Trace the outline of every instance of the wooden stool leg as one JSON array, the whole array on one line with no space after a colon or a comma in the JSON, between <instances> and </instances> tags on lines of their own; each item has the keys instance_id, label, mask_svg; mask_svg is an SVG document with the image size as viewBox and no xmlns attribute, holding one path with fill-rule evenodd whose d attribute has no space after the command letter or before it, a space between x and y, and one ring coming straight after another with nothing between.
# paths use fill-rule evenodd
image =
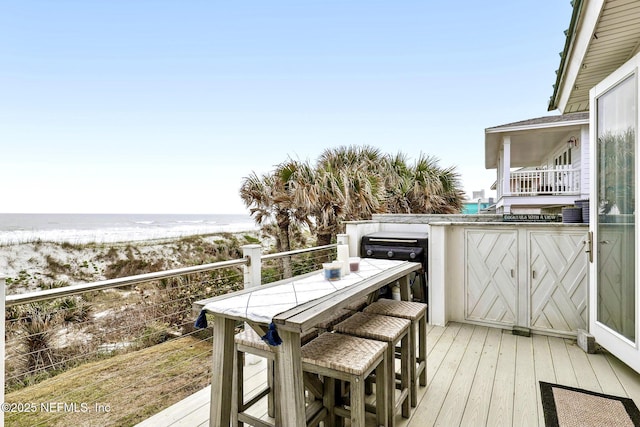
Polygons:
<instances>
[{"instance_id":1,"label":"wooden stool leg","mask_svg":"<svg viewBox=\"0 0 640 427\"><path fill-rule=\"evenodd\" d=\"M396 379L395 372L395 346L391 344L387 347L385 359L386 371L388 374L386 383L378 379L376 374L376 388L382 387L386 387L387 426L391 427L395 427L395 383Z\"/></svg>"},{"instance_id":2,"label":"wooden stool leg","mask_svg":"<svg viewBox=\"0 0 640 427\"><path fill-rule=\"evenodd\" d=\"M420 364L424 363L424 367L420 375L420 386L427 386L427 371L426 362L427 364L426 351L427 340L426 331L426 314L419 320L419 352Z\"/></svg>"},{"instance_id":3,"label":"wooden stool leg","mask_svg":"<svg viewBox=\"0 0 640 427\"><path fill-rule=\"evenodd\" d=\"M386 360L384 360L375 368L376 376L376 413L377 425L387 425L388 413L389 412L393 415L394 402L390 408L387 404L388 400L387 395L389 392L384 386L380 387L388 382L387 378L392 378L394 382L394 389L395 387L395 374L392 372L388 372ZM394 360L395 356L392 356L392 360Z\"/></svg>"},{"instance_id":4,"label":"wooden stool leg","mask_svg":"<svg viewBox=\"0 0 640 427\"><path fill-rule=\"evenodd\" d=\"M328 413L327 418L325 425L327 427L336 427L335 401L336 403L336 383L334 378L328 377L324 377L323 398L323 404L325 408L327 408Z\"/></svg>"},{"instance_id":5,"label":"wooden stool leg","mask_svg":"<svg viewBox=\"0 0 640 427\"><path fill-rule=\"evenodd\" d=\"M334 388L335 392L334 401L334 406L340 406L344 405L346 399L344 398L348 395L349 389L349 382L347 381L334 379ZM344 427L345 423L345 419L339 416L335 416L334 425L336 427Z\"/></svg>"},{"instance_id":6,"label":"wooden stool leg","mask_svg":"<svg viewBox=\"0 0 640 427\"><path fill-rule=\"evenodd\" d=\"M359 376L352 377L350 390L351 392L350 412L351 418L351 427L365 427L365 382L363 377ZM379 387L375 386L377 390Z\"/></svg>"},{"instance_id":7,"label":"wooden stool leg","mask_svg":"<svg viewBox=\"0 0 640 427\"><path fill-rule=\"evenodd\" d=\"M416 361L416 348L415 337L417 337L416 325L412 322L410 327L411 341L411 345L409 349L410 371L410 399L412 408L417 406L417 387L416 374L417 370Z\"/></svg>"},{"instance_id":8,"label":"wooden stool leg","mask_svg":"<svg viewBox=\"0 0 640 427\"><path fill-rule=\"evenodd\" d=\"M410 362L409 351L413 342L410 333L408 332L401 342L401 390L409 389L411 385L410 378ZM410 412L411 397L409 396L402 402L402 416L405 418L409 418Z\"/></svg>"},{"instance_id":9,"label":"wooden stool leg","mask_svg":"<svg viewBox=\"0 0 640 427\"><path fill-rule=\"evenodd\" d=\"M275 364L273 360L267 360L267 384L269 388L267 411L269 417L275 418L275 390L274 386Z\"/></svg>"},{"instance_id":10,"label":"wooden stool leg","mask_svg":"<svg viewBox=\"0 0 640 427\"><path fill-rule=\"evenodd\" d=\"M232 426L244 427L244 423L238 421L238 413L243 410L244 403L243 398L244 391L243 388L244 377L243 373L244 363L244 352L236 351L235 354L235 377L232 383L232 400L231 423Z\"/></svg>"}]
</instances>

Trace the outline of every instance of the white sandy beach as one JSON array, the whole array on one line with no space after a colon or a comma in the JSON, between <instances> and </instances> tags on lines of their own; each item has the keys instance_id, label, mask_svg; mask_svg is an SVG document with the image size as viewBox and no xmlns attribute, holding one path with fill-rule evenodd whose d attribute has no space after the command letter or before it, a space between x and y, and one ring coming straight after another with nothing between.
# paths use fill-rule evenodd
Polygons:
<instances>
[{"instance_id":1,"label":"white sandy beach","mask_svg":"<svg viewBox=\"0 0 640 427\"><path fill-rule=\"evenodd\" d=\"M108 279L104 274L109 266L128 259L143 260L154 265L162 265L164 269L178 268L185 265L186 261L198 256L198 247L205 243L218 245L228 238L223 235L208 235L206 236L193 236L185 240L181 238L114 243L74 244L51 242L34 242L0 246L0 273L7 281L7 294L22 293L48 287L52 284L65 282L69 284L86 283ZM254 237L258 237L256 232L243 232Z\"/></svg>"}]
</instances>

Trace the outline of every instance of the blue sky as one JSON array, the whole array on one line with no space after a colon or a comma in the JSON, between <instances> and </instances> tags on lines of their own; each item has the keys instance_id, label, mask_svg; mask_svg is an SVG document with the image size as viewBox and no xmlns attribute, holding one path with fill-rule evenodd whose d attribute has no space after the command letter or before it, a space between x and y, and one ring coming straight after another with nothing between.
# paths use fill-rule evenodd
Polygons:
<instances>
[{"instance_id":1,"label":"blue sky","mask_svg":"<svg viewBox=\"0 0 640 427\"><path fill-rule=\"evenodd\" d=\"M314 161L326 147L368 144L388 153L404 152L413 160L422 152L440 158L440 166L456 166L466 192L489 188L495 178L495 170L484 170L484 128L550 114L546 111L572 10L568 0L512 0L481 2L466 0L452 2L352 0L242 1L186 0L7 0L0 7L0 212L145 213L246 213L238 194L242 179L253 171L261 175L288 158Z\"/></svg>"}]
</instances>

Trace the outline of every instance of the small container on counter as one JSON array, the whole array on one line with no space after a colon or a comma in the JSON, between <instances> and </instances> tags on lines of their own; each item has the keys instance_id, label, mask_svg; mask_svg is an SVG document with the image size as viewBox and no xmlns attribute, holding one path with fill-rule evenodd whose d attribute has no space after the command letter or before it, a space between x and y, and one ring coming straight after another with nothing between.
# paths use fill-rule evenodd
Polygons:
<instances>
[{"instance_id":1,"label":"small container on counter","mask_svg":"<svg viewBox=\"0 0 640 427\"><path fill-rule=\"evenodd\" d=\"M328 263L323 263L324 277L327 280L333 281L338 280L342 277L342 268L343 264L340 262L334 262Z\"/></svg>"},{"instance_id":2,"label":"small container on counter","mask_svg":"<svg viewBox=\"0 0 640 427\"><path fill-rule=\"evenodd\" d=\"M357 272L359 271L360 259L359 257L350 257L349 260L349 268L350 272Z\"/></svg>"}]
</instances>

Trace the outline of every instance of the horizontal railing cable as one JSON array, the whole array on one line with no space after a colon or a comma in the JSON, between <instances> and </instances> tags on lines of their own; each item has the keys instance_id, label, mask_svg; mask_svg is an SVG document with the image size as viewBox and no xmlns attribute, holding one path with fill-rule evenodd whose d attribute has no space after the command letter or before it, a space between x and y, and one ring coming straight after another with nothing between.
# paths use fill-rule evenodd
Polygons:
<instances>
[{"instance_id":1,"label":"horizontal railing cable","mask_svg":"<svg viewBox=\"0 0 640 427\"><path fill-rule=\"evenodd\" d=\"M151 281L165 279L190 274L204 272L216 269L248 264L249 260L246 258L201 265L143 274L107 280L84 284L71 285L59 288L44 290L22 294L6 295L6 307L10 307L16 305L42 301L61 297L77 295L82 293L115 288L134 285Z\"/></svg>"}]
</instances>

